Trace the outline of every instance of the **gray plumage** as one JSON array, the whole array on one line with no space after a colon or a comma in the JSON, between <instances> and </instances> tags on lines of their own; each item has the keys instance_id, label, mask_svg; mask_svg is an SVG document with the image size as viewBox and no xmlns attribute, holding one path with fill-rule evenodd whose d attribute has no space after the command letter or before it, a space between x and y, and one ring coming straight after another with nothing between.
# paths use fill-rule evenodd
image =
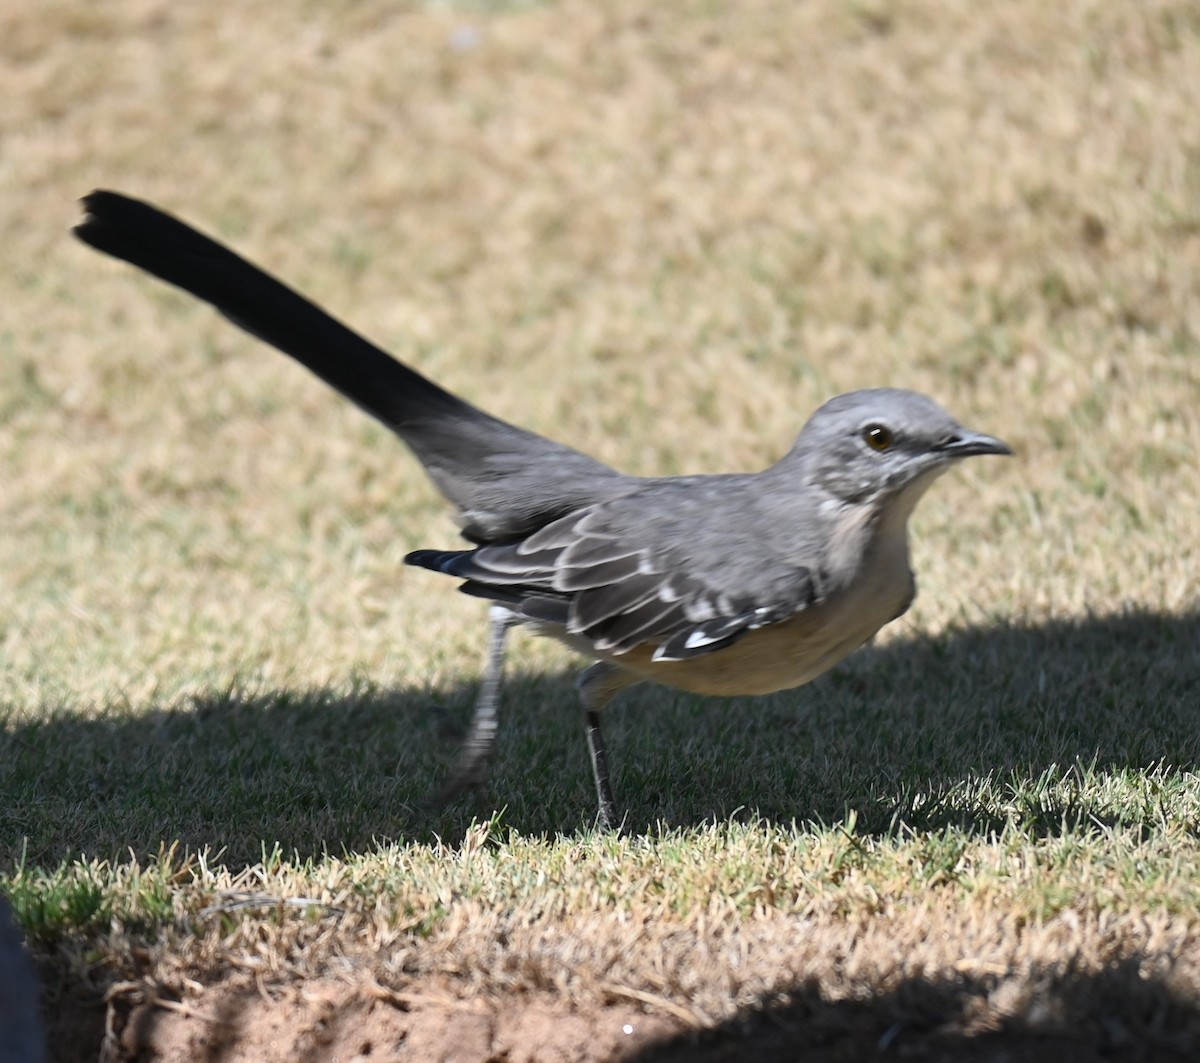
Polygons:
<instances>
[{"instance_id":1,"label":"gray plumage","mask_svg":"<svg viewBox=\"0 0 1200 1063\"><path fill-rule=\"evenodd\" d=\"M395 431L410 447L453 507L472 550L415 550L405 561L460 578L463 591L494 602L488 673L471 733L445 797L480 779L491 747L505 632L515 622L560 639L597 661L580 679L603 823L616 820L598 714L619 689L645 679L705 694L756 694L802 685L835 664L908 608L916 589L908 561L907 520L932 480L965 456L1011 453L1001 440L965 429L931 399L908 390L870 389L836 397L815 411L786 455L760 473L660 478L633 478L560 444L498 420L449 393L364 340L311 303L214 241L145 203L98 191L85 199L87 215L75 232L88 244L139 266L207 300L238 324L297 359Z\"/></svg>"},{"instance_id":2,"label":"gray plumage","mask_svg":"<svg viewBox=\"0 0 1200 1063\"><path fill-rule=\"evenodd\" d=\"M985 437L967 433L935 403L919 394L892 389L859 391L830 401L813 416L788 454L772 467L758 474L627 480L624 493L585 505L518 541L463 551L418 551L408 560L466 580L465 591L505 603L527 620L564 627L569 636L589 639L595 650L618 656L645 642L655 645L655 661L683 659L727 647L752 630L783 621L846 590L859 572L858 551L848 551L840 530L865 510L900 505L905 518L932 478ZM874 424L890 431L894 444L880 453L864 440L863 431Z\"/></svg>"}]
</instances>

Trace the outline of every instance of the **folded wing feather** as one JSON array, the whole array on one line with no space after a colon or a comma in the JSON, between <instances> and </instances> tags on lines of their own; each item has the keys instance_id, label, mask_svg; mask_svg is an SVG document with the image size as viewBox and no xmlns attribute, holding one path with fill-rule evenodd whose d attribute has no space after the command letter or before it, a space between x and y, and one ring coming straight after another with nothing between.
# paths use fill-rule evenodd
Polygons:
<instances>
[{"instance_id":1,"label":"folded wing feather","mask_svg":"<svg viewBox=\"0 0 1200 1063\"><path fill-rule=\"evenodd\" d=\"M741 571L731 585L728 569L738 556L740 541L734 529L714 528L687 511L676 521L665 519L661 496L653 515L640 508L636 493L569 513L519 542L460 551L416 551L405 560L464 579L463 591L503 603L529 619L562 626L569 633L590 640L597 650L618 655L644 644L656 646L655 660L679 660L717 651L759 627L787 620L819 599L819 581L811 567L788 557L757 556L749 571ZM705 566L691 564L698 536L704 536Z\"/></svg>"}]
</instances>

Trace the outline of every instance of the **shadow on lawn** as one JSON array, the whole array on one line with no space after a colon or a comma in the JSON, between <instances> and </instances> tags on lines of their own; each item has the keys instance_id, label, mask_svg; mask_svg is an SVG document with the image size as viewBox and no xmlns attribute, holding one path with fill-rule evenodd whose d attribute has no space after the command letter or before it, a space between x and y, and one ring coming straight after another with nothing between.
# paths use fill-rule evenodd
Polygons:
<instances>
[{"instance_id":1,"label":"shadow on lawn","mask_svg":"<svg viewBox=\"0 0 1200 1063\"><path fill-rule=\"evenodd\" d=\"M1160 765L1167 771L1200 766L1200 613L1178 618L1137 613L1030 627L1005 626L908 639L865 650L807 689L758 699L698 699L648 685L629 692L609 712L608 733L616 788L634 832L736 817L837 822L853 808L860 833L893 830L897 817L918 830L954 824L984 831L1003 825L992 812L963 798L964 780L1060 778L1078 765L1114 772ZM0 860L13 861L25 837L29 863L46 864L79 854L124 859L130 851L145 857L176 838L189 850L223 851L225 863L257 862L273 841L289 856L360 850L381 839L457 839L471 820L503 807L503 821L523 832L570 833L589 828L595 802L571 674L517 675L507 684L496 766L489 784L449 809L429 810L421 801L445 776L474 695L475 682L429 691L418 686L387 691L365 684L351 693L322 691L212 692L177 708L116 707L85 717L72 706L9 722L0 769ZM1057 832L1065 820L1093 815L1086 806L1064 807L1049 800L1024 810L1028 829Z\"/></svg>"}]
</instances>

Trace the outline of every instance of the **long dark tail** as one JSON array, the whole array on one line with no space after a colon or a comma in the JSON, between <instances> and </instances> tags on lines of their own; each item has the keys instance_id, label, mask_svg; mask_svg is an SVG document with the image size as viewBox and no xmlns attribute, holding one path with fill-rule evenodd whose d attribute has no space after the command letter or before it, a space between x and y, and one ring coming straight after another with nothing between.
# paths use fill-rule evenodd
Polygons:
<instances>
[{"instance_id":1,"label":"long dark tail","mask_svg":"<svg viewBox=\"0 0 1200 1063\"><path fill-rule=\"evenodd\" d=\"M221 244L152 205L114 192L98 190L82 199L86 214L73 232L91 247L130 263L206 301L240 327L295 358L336 389L390 427L402 432L409 419L429 414L431 405L444 411L462 409L467 404L384 352L298 293Z\"/></svg>"},{"instance_id":2,"label":"long dark tail","mask_svg":"<svg viewBox=\"0 0 1200 1063\"><path fill-rule=\"evenodd\" d=\"M89 246L132 264L203 299L244 330L285 352L398 434L412 448L439 489L462 515L464 534L478 542L516 539L571 510L627 489L629 478L577 451L490 416L407 367L289 287L219 243L150 204L110 191L95 191L84 198L85 216L73 232Z\"/></svg>"}]
</instances>

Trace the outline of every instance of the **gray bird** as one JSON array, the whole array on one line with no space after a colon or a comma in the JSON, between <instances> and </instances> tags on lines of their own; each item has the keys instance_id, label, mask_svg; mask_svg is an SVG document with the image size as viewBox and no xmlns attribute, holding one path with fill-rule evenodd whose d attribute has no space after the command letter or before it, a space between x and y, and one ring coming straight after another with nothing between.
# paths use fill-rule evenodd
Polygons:
<instances>
[{"instance_id":1,"label":"gray bird","mask_svg":"<svg viewBox=\"0 0 1200 1063\"><path fill-rule=\"evenodd\" d=\"M82 241L197 295L247 331L293 357L399 435L456 510L468 550L415 550L405 561L462 579L462 591L491 601L492 634L481 692L454 774L439 796L448 800L483 778L494 739L506 632L515 623L556 638L594 660L578 680L603 827L618 823L600 723L601 711L618 691L645 679L699 694L758 695L800 686L826 671L907 610L916 592L908 554L907 521L933 480L965 456L1012 453L998 438L965 429L933 400L905 389L866 389L832 398L814 413L787 454L763 472L659 478L631 477L566 446L492 417L406 367L237 254L149 204L104 190L85 197L85 218L74 231Z\"/></svg>"}]
</instances>

